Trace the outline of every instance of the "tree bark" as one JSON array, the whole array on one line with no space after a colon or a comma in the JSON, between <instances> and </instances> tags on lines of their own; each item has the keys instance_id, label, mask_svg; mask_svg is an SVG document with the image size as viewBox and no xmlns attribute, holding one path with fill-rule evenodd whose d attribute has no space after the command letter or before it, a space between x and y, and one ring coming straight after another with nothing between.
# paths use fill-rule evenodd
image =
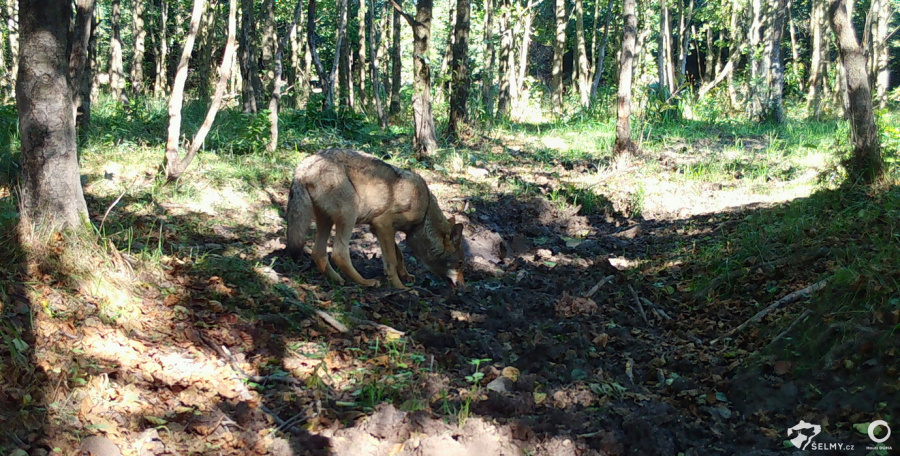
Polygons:
<instances>
[{"instance_id":1,"label":"tree bark","mask_svg":"<svg viewBox=\"0 0 900 456\"><path fill-rule=\"evenodd\" d=\"M603 71L609 34L609 29L613 4L613 0L608 0L604 26L603 39L596 57L596 61L594 67L594 73L591 88L591 97L592 103L597 101L597 90L598 90Z\"/></svg>"},{"instance_id":2,"label":"tree bark","mask_svg":"<svg viewBox=\"0 0 900 456\"><path fill-rule=\"evenodd\" d=\"M132 61L131 76L131 87L133 95L138 95L143 94L144 90L143 73L143 63L145 50L146 30L144 21L145 3L141 0L134 0L132 4L133 31L134 43L134 52Z\"/></svg>"},{"instance_id":3,"label":"tree bark","mask_svg":"<svg viewBox=\"0 0 900 456\"><path fill-rule=\"evenodd\" d=\"M124 88L123 47L120 34L121 24L121 0L112 0L111 6L110 25L110 51L109 78L110 88L113 99L117 102L124 102L123 94Z\"/></svg>"},{"instance_id":4,"label":"tree bark","mask_svg":"<svg viewBox=\"0 0 900 456\"><path fill-rule=\"evenodd\" d=\"M753 0L751 4L753 11L753 22L750 29L749 38L751 49L751 74L749 104L749 116L754 119L765 121L783 122L782 94L783 90L783 64L780 45L785 21L785 8L786 0L775 0L771 2L760 0Z\"/></svg>"},{"instance_id":5,"label":"tree bark","mask_svg":"<svg viewBox=\"0 0 900 456\"><path fill-rule=\"evenodd\" d=\"M392 35L391 58L391 89L389 115L394 116L399 114L401 110L400 92L402 81L401 37L401 25L400 21L402 12L394 9L392 20ZM402 4L402 0L397 0L398 6Z\"/></svg>"},{"instance_id":6,"label":"tree bark","mask_svg":"<svg viewBox=\"0 0 900 456\"><path fill-rule=\"evenodd\" d=\"M874 118L872 96L868 78L866 49L859 44L848 10L846 0L832 0L828 10L831 26L834 32L842 63L845 69L847 90L845 97L848 101L849 115L853 148L850 159L845 163L848 173L848 179L851 184L871 184L881 179L884 173L884 163L882 158L878 132Z\"/></svg>"},{"instance_id":7,"label":"tree bark","mask_svg":"<svg viewBox=\"0 0 900 456\"><path fill-rule=\"evenodd\" d=\"M566 32L566 26L567 22L565 0L556 0L555 7L555 30L554 53L552 68L552 99L553 111L557 114L563 113L563 93L564 89L563 80L563 59L565 50Z\"/></svg>"},{"instance_id":8,"label":"tree bark","mask_svg":"<svg viewBox=\"0 0 900 456\"><path fill-rule=\"evenodd\" d=\"M356 99L363 108L369 104L367 94L366 74L368 66L366 62L367 58L366 47L367 49L367 5L366 0L358 0L357 21L358 39L358 43L352 65L354 78L354 91L356 95Z\"/></svg>"},{"instance_id":9,"label":"tree bark","mask_svg":"<svg viewBox=\"0 0 900 456\"><path fill-rule=\"evenodd\" d=\"M259 76L259 72L256 48L252 37L255 36L255 24L253 12L253 0L241 0L242 19L241 17L240 62L241 74L243 82L242 87L242 105L244 113L256 113L261 105L262 87L262 82ZM315 0L309 0L313 6Z\"/></svg>"},{"instance_id":10,"label":"tree bark","mask_svg":"<svg viewBox=\"0 0 900 456\"><path fill-rule=\"evenodd\" d=\"M501 34L500 49L498 61L498 79L499 85L498 89L497 112L497 116L503 118L508 118L510 114L511 104L511 86L510 69L512 60L513 48L513 21L511 7L511 0L500 0L498 4L503 8L501 12L498 26Z\"/></svg>"},{"instance_id":11,"label":"tree bark","mask_svg":"<svg viewBox=\"0 0 900 456\"><path fill-rule=\"evenodd\" d=\"M491 119L494 114L494 99L493 95L494 89L494 68L496 60L496 53L494 44L493 15L493 10L494 0L484 0L484 43L485 47L484 56L485 61L482 73L482 84L481 93L482 103L486 118Z\"/></svg>"},{"instance_id":12,"label":"tree bark","mask_svg":"<svg viewBox=\"0 0 900 456\"><path fill-rule=\"evenodd\" d=\"M347 71L342 72L343 76L338 74L342 61L349 65L349 55L347 43L347 39L348 0L340 0L339 7L339 20L336 43L335 44L335 57L328 80L331 83L326 91L326 105L330 106L334 106L334 99L336 76L339 76L342 91L347 89L347 94L341 93L341 105L346 106L349 101L349 68L345 67Z\"/></svg>"},{"instance_id":13,"label":"tree bark","mask_svg":"<svg viewBox=\"0 0 900 456\"><path fill-rule=\"evenodd\" d=\"M270 128L270 140L267 146L267 152L273 152L277 149L279 133L279 105L284 82L283 77L283 55L290 36L294 31L300 19L303 4L302 0L298 0L294 10L292 20L285 35L278 42L278 46L274 58L273 86L272 95L268 104Z\"/></svg>"},{"instance_id":14,"label":"tree bark","mask_svg":"<svg viewBox=\"0 0 900 456\"><path fill-rule=\"evenodd\" d=\"M414 67L414 83L413 104L414 126L415 131L414 140L414 149L420 157L431 157L438 149L433 116L431 94L431 73L427 55L430 41L433 0L418 0L416 6L416 14L415 18L403 12L395 1L391 0L393 7L402 13L402 17L410 24L413 29L414 47L413 51Z\"/></svg>"},{"instance_id":15,"label":"tree bark","mask_svg":"<svg viewBox=\"0 0 900 456\"><path fill-rule=\"evenodd\" d=\"M260 48L261 66L265 81L263 87L270 87L272 83L273 73L273 64L274 54L276 53L277 41L276 33L275 0L262 0L262 18L263 30L261 44Z\"/></svg>"},{"instance_id":16,"label":"tree bark","mask_svg":"<svg viewBox=\"0 0 900 456\"><path fill-rule=\"evenodd\" d=\"M452 85L448 133L451 140L460 140L462 125L467 119L467 102L469 94L468 38L470 30L471 5L469 0L456 0L456 18L454 30L454 36L453 55L451 63Z\"/></svg>"},{"instance_id":17,"label":"tree bark","mask_svg":"<svg viewBox=\"0 0 900 456\"><path fill-rule=\"evenodd\" d=\"M21 38L16 91L22 158L22 180L20 193L21 223L25 228L47 228L51 229L78 228L87 220L87 209L80 178L78 165L72 89L70 83L68 54L69 44L68 32L72 15L72 3L67 0L20 0L19 23Z\"/></svg>"},{"instance_id":18,"label":"tree bark","mask_svg":"<svg viewBox=\"0 0 900 456\"><path fill-rule=\"evenodd\" d=\"M616 135L614 146L615 155L636 153L636 147L631 138L630 122L631 108L633 63L636 40L637 20L635 13L635 0L623 0L624 31L620 56L619 83L617 101L617 112Z\"/></svg>"},{"instance_id":19,"label":"tree bark","mask_svg":"<svg viewBox=\"0 0 900 456\"><path fill-rule=\"evenodd\" d=\"M168 67L167 63L168 55L168 42L167 32L168 0L159 0L160 6L160 16L159 39L158 47L156 51L155 80L154 81L154 96L160 96L167 91L167 77Z\"/></svg>"},{"instance_id":20,"label":"tree bark","mask_svg":"<svg viewBox=\"0 0 900 456\"><path fill-rule=\"evenodd\" d=\"M574 5L576 21L575 60L578 68L577 75L577 86L581 107L586 109L590 104L590 90L589 69L584 30L584 13L583 0L575 0Z\"/></svg>"},{"instance_id":21,"label":"tree bark","mask_svg":"<svg viewBox=\"0 0 900 456\"><path fill-rule=\"evenodd\" d=\"M291 30L289 36L291 47L291 69L294 70L289 73L288 84L294 87L293 106L299 110L306 105L309 81L309 69L306 65L307 48L305 40L301 39L302 34L300 28L301 20L298 25Z\"/></svg>"},{"instance_id":22,"label":"tree bark","mask_svg":"<svg viewBox=\"0 0 900 456\"><path fill-rule=\"evenodd\" d=\"M890 79L890 69L889 65L890 53L889 37L890 33L891 3L887 0L873 0L869 16L875 19L871 21L871 51L872 73L871 78L875 83L875 98L880 108L884 108L887 103L887 95Z\"/></svg>"},{"instance_id":23,"label":"tree bark","mask_svg":"<svg viewBox=\"0 0 900 456\"><path fill-rule=\"evenodd\" d=\"M196 91L198 96L206 102L211 94L211 74L214 69L213 57L215 45L214 40L215 34L214 25L216 21L216 5L215 1L211 0L209 14L205 14L201 24L199 35L197 48L198 48L199 59L194 71L198 76Z\"/></svg>"},{"instance_id":24,"label":"tree bark","mask_svg":"<svg viewBox=\"0 0 900 456\"><path fill-rule=\"evenodd\" d=\"M90 40L93 33L93 23L95 4L95 0L76 0L76 13L69 57L69 70L73 91L73 106L75 122L81 135L86 135L90 125L90 109L91 105L90 94Z\"/></svg>"},{"instance_id":25,"label":"tree bark","mask_svg":"<svg viewBox=\"0 0 900 456\"><path fill-rule=\"evenodd\" d=\"M10 83L15 85L18 72L18 65L20 53L19 50L19 20L18 15L19 5L17 0L6 0L6 6L7 36L9 44L10 54Z\"/></svg>"},{"instance_id":26,"label":"tree bark","mask_svg":"<svg viewBox=\"0 0 900 456\"><path fill-rule=\"evenodd\" d=\"M188 65L200 25L205 4L205 0L194 0L188 33L186 34L177 72L174 79L168 107L169 121L164 165L164 169L168 180L176 179L183 171L179 165L181 161L178 154L181 132L181 123L184 89L188 74Z\"/></svg>"},{"instance_id":27,"label":"tree bark","mask_svg":"<svg viewBox=\"0 0 900 456\"><path fill-rule=\"evenodd\" d=\"M792 68L793 77L798 82L798 90L801 92L805 92L805 85L801 74L803 65L800 57L799 48L797 42L797 35L795 23L791 9L792 1L789 0L786 8L789 30L791 46Z\"/></svg>"},{"instance_id":28,"label":"tree bark","mask_svg":"<svg viewBox=\"0 0 900 456\"><path fill-rule=\"evenodd\" d=\"M515 79L515 87L513 92L514 96L512 97L514 106L520 106L522 95L524 91L524 86L528 68L530 43L531 43L531 37L534 14L531 9L536 3L528 4L528 0L522 0L522 17L523 29L519 48L517 69L518 73Z\"/></svg>"},{"instance_id":29,"label":"tree bark","mask_svg":"<svg viewBox=\"0 0 900 456\"><path fill-rule=\"evenodd\" d=\"M381 96L382 88L379 73L380 59L378 53L378 40L376 39L375 16L375 7L374 0L371 0L368 11L368 48L370 52L369 66L370 68L370 76L372 84L373 97L375 101L376 112L378 116L381 130L387 129L387 117L385 113Z\"/></svg>"},{"instance_id":30,"label":"tree bark","mask_svg":"<svg viewBox=\"0 0 900 456\"><path fill-rule=\"evenodd\" d=\"M826 68L824 55L826 51L823 29L825 25L826 0L811 0L812 6L810 17L811 43L811 55L810 74L808 82L807 109L810 114L815 118L820 118L822 111L822 99L825 70Z\"/></svg>"},{"instance_id":31,"label":"tree bark","mask_svg":"<svg viewBox=\"0 0 900 456\"><path fill-rule=\"evenodd\" d=\"M346 107L352 109L356 106L355 99L355 95L351 81L351 42L348 38L346 31L347 26L344 24L343 31L339 39L343 46L338 47L339 51L338 72L338 93L339 103L342 107ZM342 0L340 4L341 8L340 13L341 23L345 24L349 13L347 0Z\"/></svg>"},{"instance_id":32,"label":"tree bark","mask_svg":"<svg viewBox=\"0 0 900 456\"><path fill-rule=\"evenodd\" d=\"M687 59L689 52L689 48L691 36L691 30L694 12L694 0L688 0L687 13L681 0L679 0L680 9L679 20L679 35L680 39L679 44L678 61L679 61L677 77L677 86L682 87L686 79Z\"/></svg>"}]
</instances>

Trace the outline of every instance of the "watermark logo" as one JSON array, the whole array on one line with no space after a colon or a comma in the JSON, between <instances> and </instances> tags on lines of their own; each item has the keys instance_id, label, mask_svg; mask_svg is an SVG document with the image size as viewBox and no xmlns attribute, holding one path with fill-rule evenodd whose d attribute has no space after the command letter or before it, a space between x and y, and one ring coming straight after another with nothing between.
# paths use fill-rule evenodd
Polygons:
<instances>
[{"instance_id":1,"label":"watermark logo","mask_svg":"<svg viewBox=\"0 0 900 456\"><path fill-rule=\"evenodd\" d=\"M867 447L868 450L892 450L892 447L881 445L884 442L888 440L891 436L891 429L887 422L883 420L876 420L868 424L867 431L868 437L877 444L873 447Z\"/></svg>"},{"instance_id":2,"label":"watermark logo","mask_svg":"<svg viewBox=\"0 0 900 456\"><path fill-rule=\"evenodd\" d=\"M812 441L821 431L821 426L806 422L802 420L796 425L788 429L787 434L790 441L796 448L803 450L807 449Z\"/></svg>"}]
</instances>

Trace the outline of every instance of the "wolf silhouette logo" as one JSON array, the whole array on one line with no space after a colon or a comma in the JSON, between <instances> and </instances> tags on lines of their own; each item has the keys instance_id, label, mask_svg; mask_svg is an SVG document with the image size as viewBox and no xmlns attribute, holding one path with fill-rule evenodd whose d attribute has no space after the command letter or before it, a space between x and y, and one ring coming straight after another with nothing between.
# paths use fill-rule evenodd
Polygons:
<instances>
[{"instance_id":1,"label":"wolf silhouette logo","mask_svg":"<svg viewBox=\"0 0 900 456\"><path fill-rule=\"evenodd\" d=\"M821 432L821 426L812 424L801 420L798 424L792 427L787 430L788 437L793 445L799 449L805 450L816 436Z\"/></svg>"}]
</instances>

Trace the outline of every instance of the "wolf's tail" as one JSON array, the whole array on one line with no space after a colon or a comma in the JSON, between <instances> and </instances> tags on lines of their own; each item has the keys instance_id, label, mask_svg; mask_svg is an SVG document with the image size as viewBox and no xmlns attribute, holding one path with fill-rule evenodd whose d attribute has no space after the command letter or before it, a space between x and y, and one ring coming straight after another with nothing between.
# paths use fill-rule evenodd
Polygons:
<instances>
[{"instance_id":1,"label":"wolf's tail","mask_svg":"<svg viewBox=\"0 0 900 456\"><path fill-rule=\"evenodd\" d=\"M286 214L287 224L286 234L287 242L287 251L294 260L298 259L303 253L303 249L312 220L313 214L313 208L310 196L303 182L299 179L295 178L292 183L289 195Z\"/></svg>"}]
</instances>

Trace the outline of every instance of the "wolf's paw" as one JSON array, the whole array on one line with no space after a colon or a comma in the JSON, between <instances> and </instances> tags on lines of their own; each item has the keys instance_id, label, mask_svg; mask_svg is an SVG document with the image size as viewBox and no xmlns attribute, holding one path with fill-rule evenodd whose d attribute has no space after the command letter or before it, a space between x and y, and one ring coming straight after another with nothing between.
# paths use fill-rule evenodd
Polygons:
<instances>
[{"instance_id":1,"label":"wolf's paw","mask_svg":"<svg viewBox=\"0 0 900 456\"><path fill-rule=\"evenodd\" d=\"M376 279L363 279L363 281L359 283L361 285L365 287L376 287L380 285L380 282Z\"/></svg>"}]
</instances>

